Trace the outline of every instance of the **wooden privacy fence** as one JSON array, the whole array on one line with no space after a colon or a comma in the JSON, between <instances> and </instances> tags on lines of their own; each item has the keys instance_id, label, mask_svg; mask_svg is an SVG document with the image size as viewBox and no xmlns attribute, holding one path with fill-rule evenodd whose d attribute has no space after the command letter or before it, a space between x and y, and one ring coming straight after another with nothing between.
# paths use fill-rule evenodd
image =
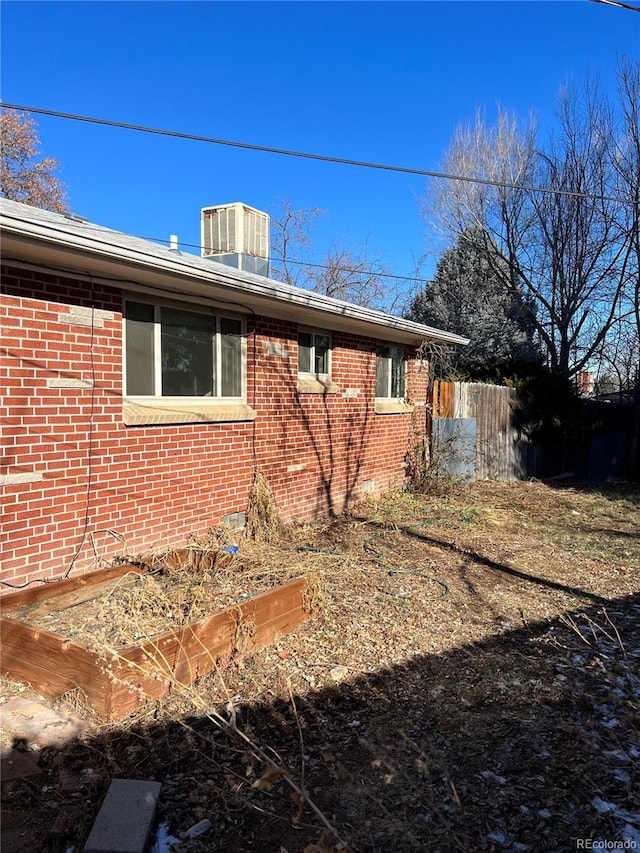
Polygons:
<instances>
[{"instance_id":1,"label":"wooden privacy fence","mask_svg":"<svg viewBox=\"0 0 640 853\"><path fill-rule=\"evenodd\" d=\"M441 453L444 458L440 460L447 467L447 453L451 458L449 462L450 473L462 475L469 479L488 480L514 480L528 476L534 461L535 449L518 430L514 408L517 398L515 389L504 386L470 383L435 381L432 396L432 433L434 453Z\"/></svg>"}]
</instances>

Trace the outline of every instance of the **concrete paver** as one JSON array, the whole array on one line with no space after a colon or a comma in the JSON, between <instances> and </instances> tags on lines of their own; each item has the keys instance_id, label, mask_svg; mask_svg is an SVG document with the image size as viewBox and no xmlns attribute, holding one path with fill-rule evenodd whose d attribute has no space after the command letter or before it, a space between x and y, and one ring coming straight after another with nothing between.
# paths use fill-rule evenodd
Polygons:
<instances>
[{"instance_id":1,"label":"concrete paver","mask_svg":"<svg viewBox=\"0 0 640 853\"><path fill-rule=\"evenodd\" d=\"M84 853L144 853L154 820L161 783L153 781L114 779L111 783L87 841Z\"/></svg>"}]
</instances>

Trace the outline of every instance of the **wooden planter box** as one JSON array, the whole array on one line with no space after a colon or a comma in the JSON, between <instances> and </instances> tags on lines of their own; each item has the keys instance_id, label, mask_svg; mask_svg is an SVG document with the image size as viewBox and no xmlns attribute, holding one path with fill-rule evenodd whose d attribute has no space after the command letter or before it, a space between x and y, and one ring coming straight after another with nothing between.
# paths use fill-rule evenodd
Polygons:
<instances>
[{"instance_id":1,"label":"wooden planter box","mask_svg":"<svg viewBox=\"0 0 640 853\"><path fill-rule=\"evenodd\" d=\"M8 679L30 683L37 692L50 699L79 688L82 697L103 720L118 720L142 704L183 688L209 673L220 662L227 661L238 647L244 657L270 644L276 634L289 632L309 616L305 606L306 579L300 578L242 601L186 626L178 627L122 649L102 655L90 650L79 642L32 626L14 617L18 609L47 603L47 609L55 609L56 600L63 607L77 599L93 597L91 587L119 578L131 572L146 573L143 568L123 564L52 584L8 594L0 598L0 628L2 639L0 654L0 673Z\"/></svg>"}]
</instances>

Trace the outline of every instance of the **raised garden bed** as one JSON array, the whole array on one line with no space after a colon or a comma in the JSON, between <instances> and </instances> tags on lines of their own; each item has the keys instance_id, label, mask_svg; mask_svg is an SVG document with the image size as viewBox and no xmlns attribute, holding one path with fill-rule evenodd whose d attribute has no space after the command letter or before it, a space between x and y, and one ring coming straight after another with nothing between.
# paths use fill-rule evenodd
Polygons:
<instances>
[{"instance_id":1,"label":"raised garden bed","mask_svg":"<svg viewBox=\"0 0 640 853\"><path fill-rule=\"evenodd\" d=\"M188 686L236 653L244 657L271 643L276 635L290 631L309 616L308 579L300 577L257 594L240 595L230 604L220 610L220 597L206 586L201 587L199 613L209 599L212 613L183 624L179 624L134 642L101 645L94 641L69 636L59 616L101 598L108 600L115 589L133 585L149 573L147 567L128 563L40 587L27 589L4 596L0 601L2 644L0 652L0 671L5 678L30 683L39 694L52 698L77 690L82 701L91 706L99 717L106 720L120 719L142 704ZM41 627L44 616L60 626L56 631Z\"/></svg>"}]
</instances>

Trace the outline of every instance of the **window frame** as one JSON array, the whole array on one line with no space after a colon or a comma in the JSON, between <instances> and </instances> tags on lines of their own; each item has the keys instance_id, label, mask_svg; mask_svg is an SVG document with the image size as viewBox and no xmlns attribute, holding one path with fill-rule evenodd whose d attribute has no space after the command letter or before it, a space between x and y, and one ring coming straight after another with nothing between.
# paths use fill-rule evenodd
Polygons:
<instances>
[{"instance_id":1,"label":"window frame","mask_svg":"<svg viewBox=\"0 0 640 853\"><path fill-rule=\"evenodd\" d=\"M407 379L409 356L406 348L399 345L385 344L379 344L375 350L376 360L375 397L375 401L392 401L404 404L407 400ZM402 362L402 396L392 395L394 377L393 362L398 356ZM378 389L379 375L378 370L381 358L385 360L387 372L386 382L387 386L387 394L383 396L378 395ZM386 351L386 355L382 355L382 350Z\"/></svg>"},{"instance_id":2,"label":"window frame","mask_svg":"<svg viewBox=\"0 0 640 853\"><path fill-rule=\"evenodd\" d=\"M297 333L297 373L299 378L316 380L323 383L331 383L333 363L333 338L332 334L329 330L313 327L299 326ZM310 355L311 365L315 365L315 338L321 336L328 338L327 359L327 364L328 372L304 371L300 369L300 334L307 334L312 336L311 357Z\"/></svg>"},{"instance_id":3,"label":"window frame","mask_svg":"<svg viewBox=\"0 0 640 853\"><path fill-rule=\"evenodd\" d=\"M122 316L122 367L123 397L125 401L144 404L160 403L167 405L181 405L209 407L246 402L247 378L246 319L243 315L195 302L158 299L142 294L128 293L123 295ZM215 387L222 389L222 347L221 320L229 319L240 323L239 369L240 373L240 394L232 396L214 395L162 395L162 331L161 312L163 308L199 314L209 318L215 318L215 367ZM151 307L153 311L153 394L129 394L127 386L127 303L135 303Z\"/></svg>"}]
</instances>

